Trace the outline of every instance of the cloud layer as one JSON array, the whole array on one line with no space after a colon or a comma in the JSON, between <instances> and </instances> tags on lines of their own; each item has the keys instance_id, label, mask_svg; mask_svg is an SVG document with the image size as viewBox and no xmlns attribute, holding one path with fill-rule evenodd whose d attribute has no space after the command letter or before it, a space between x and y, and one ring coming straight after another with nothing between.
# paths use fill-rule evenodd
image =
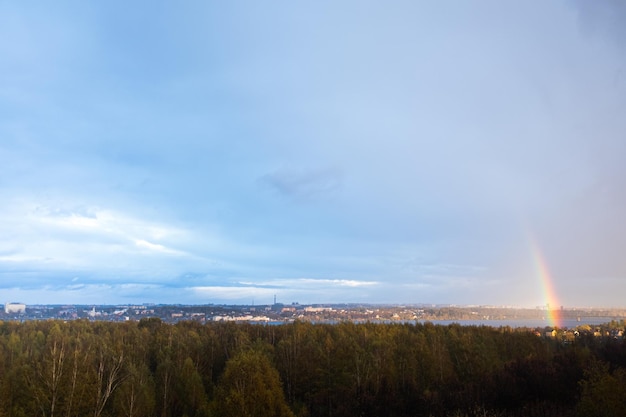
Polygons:
<instances>
[{"instance_id":1,"label":"cloud layer","mask_svg":"<svg viewBox=\"0 0 626 417\"><path fill-rule=\"evenodd\" d=\"M371 2L209 4L194 1L173 7L165 3L106 4L0 5L0 298L31 303L161 302L166 303L271 303L275 294L284 302L367 302L543 305L545 301L540 277L533 265L531 241L539 247L548 265L557 295L565 306L621 306L626 269L620 249L626 246L626 184L624 179L626 84L621 2L467 3L451 9L441 4L401 2L390 8Z\"/></svg>"}]
</instances>

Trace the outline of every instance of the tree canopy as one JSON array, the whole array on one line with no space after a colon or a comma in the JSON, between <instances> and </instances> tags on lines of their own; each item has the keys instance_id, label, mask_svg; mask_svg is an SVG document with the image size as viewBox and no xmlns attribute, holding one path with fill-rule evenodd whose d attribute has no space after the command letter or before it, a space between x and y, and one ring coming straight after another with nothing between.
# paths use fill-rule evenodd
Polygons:
<instances>
[{"instance_id":1,"label":"tree canopy","mask_svg":"<svg viewBox=\"0 0 626 417\"><path fill-rule=\"evenodd\" d=\"M0 416L92 417L185 417L236 416L240 417L465 416L594 416L613 415L626 406L626 344L612 333L616 326L623 330L623 322L592 332L582 332L576 338L550 337L524 329L422 324L358 324L346 322L333 325L298 322L278 326L225 323L180 322L174 326L152 319L138 322L112 323L77 321L0 322Z\"/></svg>"}]
</instances>

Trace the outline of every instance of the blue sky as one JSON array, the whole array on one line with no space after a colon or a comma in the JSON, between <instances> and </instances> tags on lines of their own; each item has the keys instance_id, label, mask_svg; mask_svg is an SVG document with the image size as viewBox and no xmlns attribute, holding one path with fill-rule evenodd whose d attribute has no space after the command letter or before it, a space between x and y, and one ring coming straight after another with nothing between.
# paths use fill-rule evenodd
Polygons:
<instances>
[{"instance_id":1,"label":"blue sky","mask_svg":"<svg viewBox=\"0 0 626 417\"><path fill-rule=\"evenodd\" d=\"M333 302L482 304L537 306L545 303L544 285L533 261L532 245L536 244L548 264L558 301L566 306L625 306L626 188L626 32L623 28L626 8L621 1L337 2L163 2L0 2L0 300L33 303L271 303L275 294L280 302L320 303Z\"/></svg>"}]
</instances>

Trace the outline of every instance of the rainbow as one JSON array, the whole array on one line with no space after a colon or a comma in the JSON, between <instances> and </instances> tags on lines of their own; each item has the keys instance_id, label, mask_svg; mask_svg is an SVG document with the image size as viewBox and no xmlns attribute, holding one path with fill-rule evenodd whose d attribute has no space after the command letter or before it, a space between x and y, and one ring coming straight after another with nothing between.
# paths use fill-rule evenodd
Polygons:
<instances>
[{"instance_id":1,"label":"rainbow","mask_svg":"<svg viewBox=\"0 0 626 417\"><path fill-rule=\"evenodd\" d=\"M538 245L534 239L531 239L531 253L533 261L537 274L540 278L545 302L547 317L546 317L550 326L555 327L561 327L561 319L559 307L560 304L556 295L555 287L546 261Z\"/></svg>"}]
</instances>

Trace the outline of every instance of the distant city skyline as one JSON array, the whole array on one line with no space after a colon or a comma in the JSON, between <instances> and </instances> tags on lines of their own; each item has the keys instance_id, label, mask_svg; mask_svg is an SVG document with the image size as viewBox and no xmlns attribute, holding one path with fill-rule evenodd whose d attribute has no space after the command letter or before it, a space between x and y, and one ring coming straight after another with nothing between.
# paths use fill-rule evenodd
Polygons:
<instances>
[{"instance_id":1,"label":"distant city skyline","mask_svg":"<svg viewBox=\"0 0 626 417\"><path fill-rule=\"evenodd\" d=\"M361 303L606 307L625 307L626 189L626 117L626 2L567 0L501 2L493 0L451 3L401 1L391 5L368 1L297 3L207 2L6 3L0 4L0 301L33 304L232 304L271 303L275 294L284 303Z\"/></svg>"}]
</instances>

